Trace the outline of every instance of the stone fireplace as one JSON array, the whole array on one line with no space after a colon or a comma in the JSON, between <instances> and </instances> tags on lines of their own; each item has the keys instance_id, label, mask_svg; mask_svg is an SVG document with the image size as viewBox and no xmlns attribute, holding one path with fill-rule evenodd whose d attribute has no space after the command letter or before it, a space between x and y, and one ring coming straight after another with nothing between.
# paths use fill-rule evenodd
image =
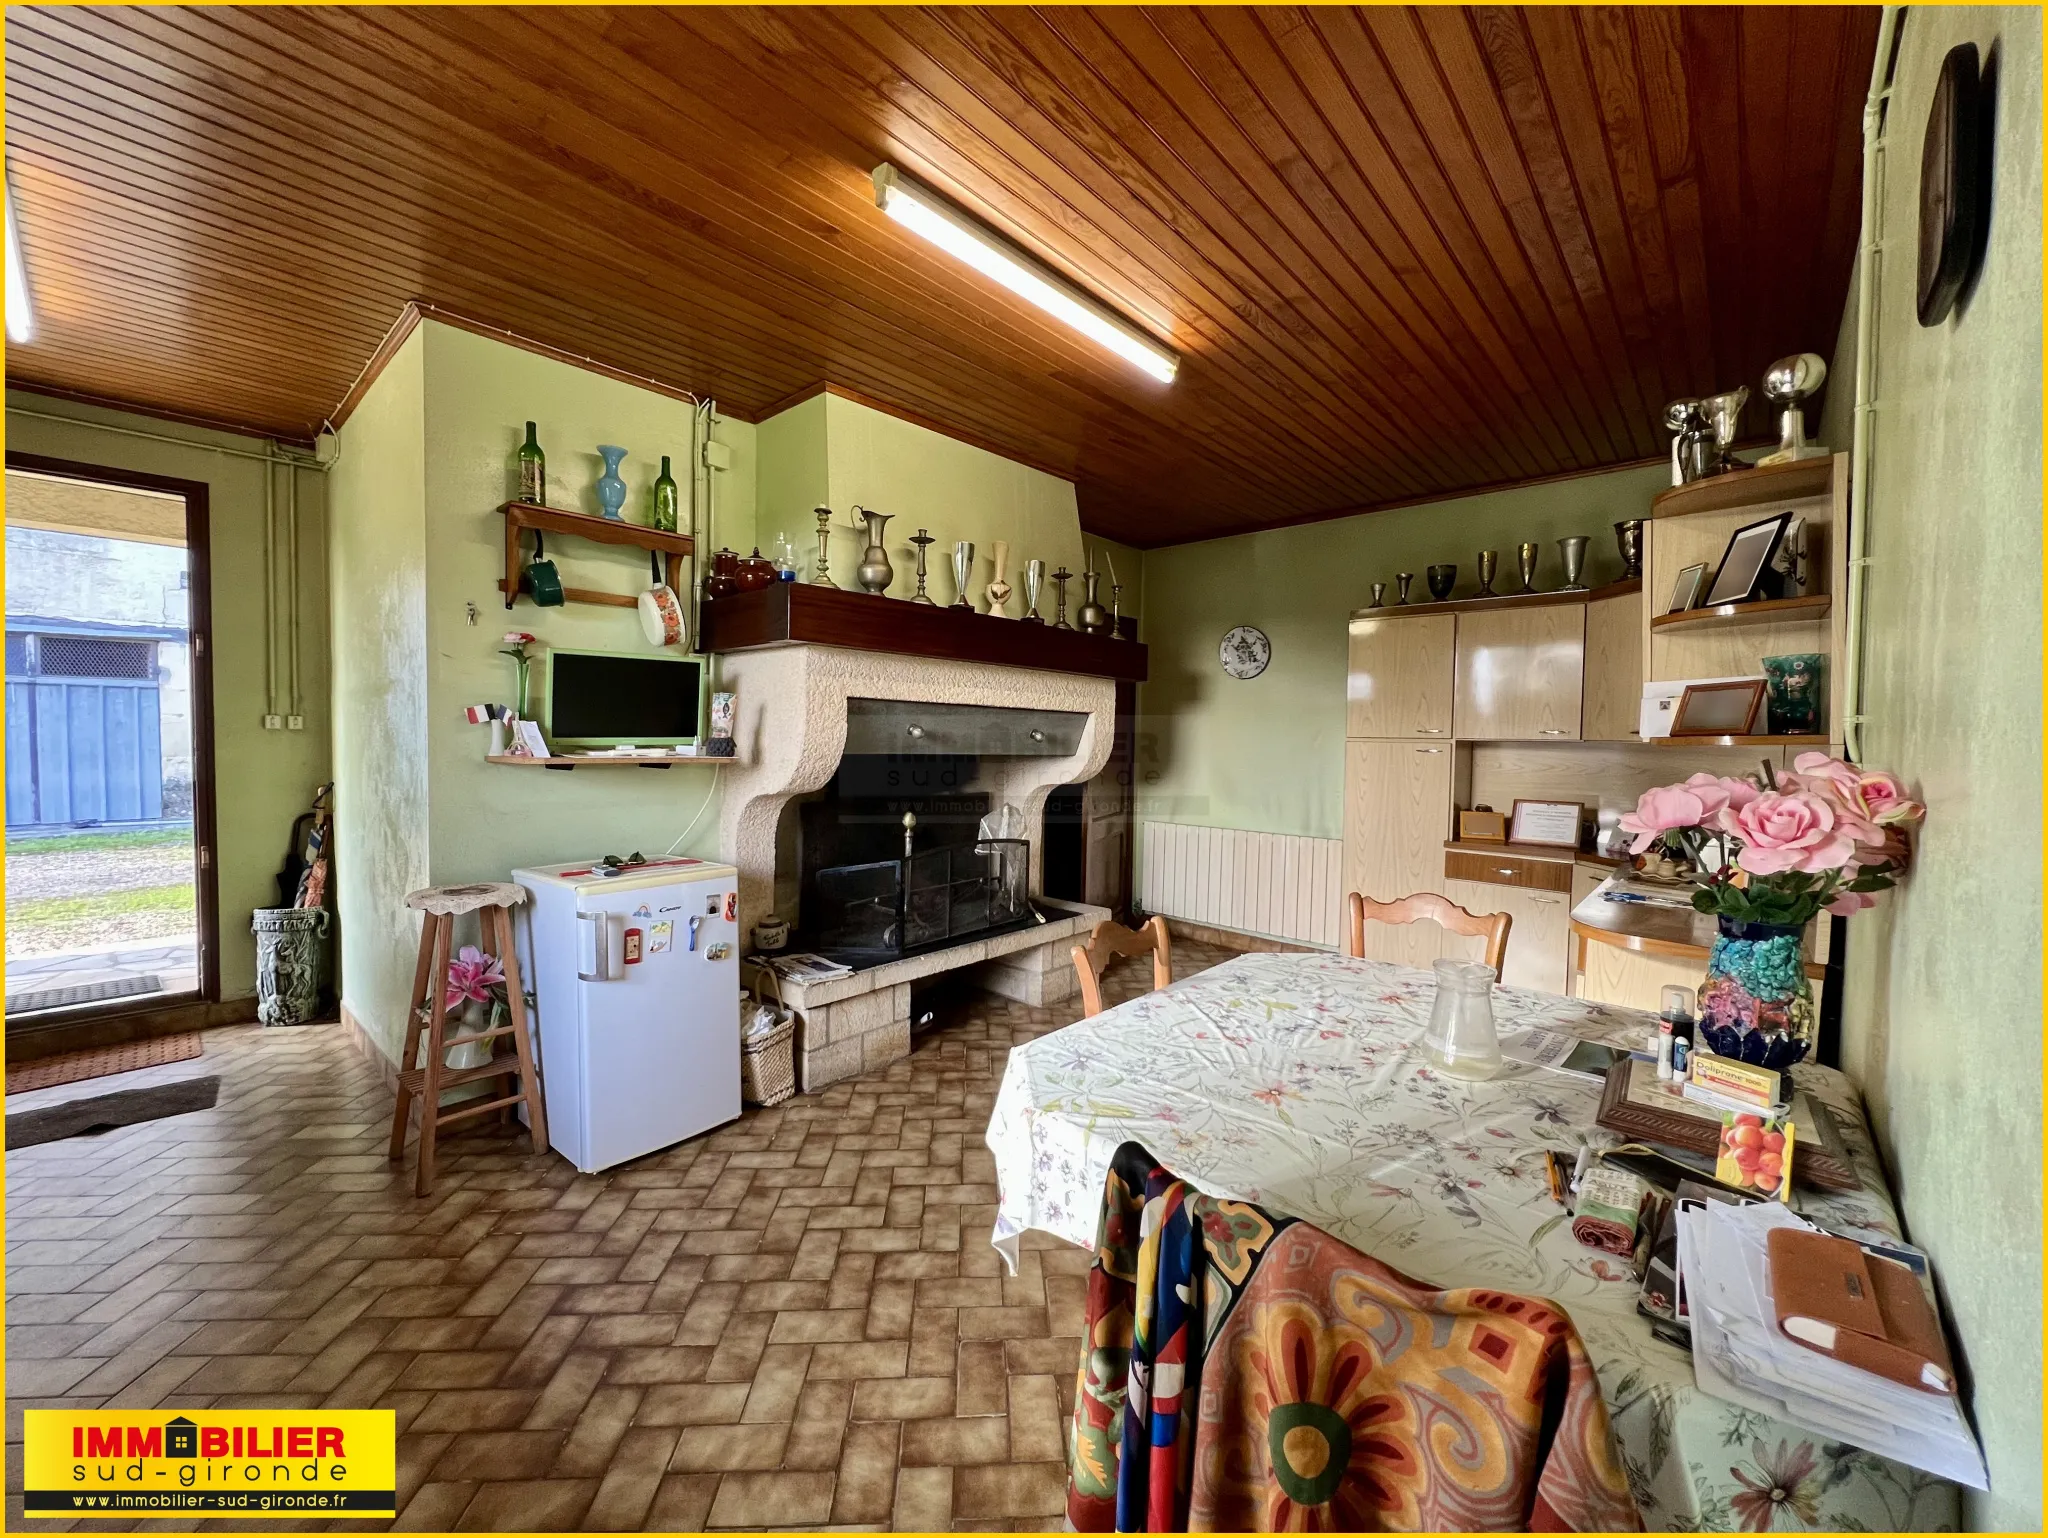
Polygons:
<instances>
[{"instance_id":1,"label":"stone fireplace","mask_svg":"<svg viewBox=\"0 0 2048 1538\"><path fill-rule=\"evenodd\" d=\"M818 894L805 888L804 850L812 867L841 855L887 862L900 852L902 832L894 806L927 809L911 845L922 864L941 850L973 844L981 808L1017 807L1028 842L1028 891L1042 891L1042 812L1054 787L1092 778L1110 758L1114 725L1114 683L1096 676L799 643L728 653L722 660L723 681L738 694L735 765L725 772L719 851L739 871L741 922L746 928L773 911L811 930L821 915L802 911ZM807 1090L871 1069L909 1053L911 982L922 977L972 966L977 984L1029 1003L1052 1003L1073 992L1068 949L1103 914L1098 910L1037 905L1050 922L1001 923L961 942L925 937L899 959L879 955L849 978L784 988L799 1021L799 1080Z\"/></svg>"}]
</instances>

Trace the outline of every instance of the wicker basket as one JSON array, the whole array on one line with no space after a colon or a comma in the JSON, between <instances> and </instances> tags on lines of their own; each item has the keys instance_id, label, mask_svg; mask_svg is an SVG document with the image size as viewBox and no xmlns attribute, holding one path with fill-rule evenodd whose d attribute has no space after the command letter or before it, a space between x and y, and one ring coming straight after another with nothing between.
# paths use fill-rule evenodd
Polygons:
<instances>
[{"instance_id":1,"label":"wicker basket","mask_svg":"<svg viewBox=\"0 0 2048 1538\"><path fill-rule=\"evenodd\" d=\"M794 1037L796 1018L781 998L780 980L771 968L763 967L757 971L757 987L762 990L761 1003L768 1003L766 991L773 989L773 1006L781 1017L781 1023L764 1036L742 1039L742 1092L745 1103L766 1108L781 1103L795 1093Z\"/></svg>"},{"instance_id":2,"label":"wicker basket","mask_svg":"<svg viewBox=\"0 0 2048 1538\"><path fill-rule=\"evenodd\" d=\"M742 1042L742 1095L747 1104L764 1107L776 1105L789 1098L796 1088L793 1045L795 1022L793 1015L766 1036Z\"/></svg>"}]
</instances>

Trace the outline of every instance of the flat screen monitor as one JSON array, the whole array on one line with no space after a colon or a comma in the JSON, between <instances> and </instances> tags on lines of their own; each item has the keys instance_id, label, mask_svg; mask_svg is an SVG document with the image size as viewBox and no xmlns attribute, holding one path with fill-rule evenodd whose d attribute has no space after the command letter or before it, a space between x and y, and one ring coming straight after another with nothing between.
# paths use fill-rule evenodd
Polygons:
<instances>
[{"instance_id":1,"label":"flat screen monitor","mask_svg":"<svg viewBox=\"0 0 2048 1538\"><path fill-rule=\"evenodd\" d=\"M548 652L548 739L553 747L675 746L695 743L699 735L702 677L700 660L680 656L636 655L558 649Z\"/></svg>"}]
</instances>

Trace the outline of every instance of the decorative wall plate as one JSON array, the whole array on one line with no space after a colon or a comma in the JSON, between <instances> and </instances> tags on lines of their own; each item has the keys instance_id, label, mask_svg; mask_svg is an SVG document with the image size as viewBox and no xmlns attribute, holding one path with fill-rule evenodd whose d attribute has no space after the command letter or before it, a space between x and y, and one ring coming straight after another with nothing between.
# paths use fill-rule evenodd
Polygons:
<instances>
[{"instance_id":1,"label":"decorative wall plate","mask_svg":"<svg viewBox=\"0 0 2048 1538\"><path fill-rule=\"evenodd\" d=\"M1255 678L1265 670L1271 658L1271 644L1266 634L1254 626L1237 626L1226 633L1219 647L1219 660L1224 671L1230 676L1241 680Z\"/></svg>"},{"instance_id":2,"label":"decorative wall plate","mask_svg":"<svg viewBox=\"0 0 2048 1538\"><path fill-rule=\"evenodd\" d=\"M1921 166L1917 306L1919 324L1928 328L1944 322L1967 283L1976 257L1987 189L1979 148L1981 82L1978 49L1967 41L1952 48L1943 61L1925 133Z\"/></svg>"}]
</instances>

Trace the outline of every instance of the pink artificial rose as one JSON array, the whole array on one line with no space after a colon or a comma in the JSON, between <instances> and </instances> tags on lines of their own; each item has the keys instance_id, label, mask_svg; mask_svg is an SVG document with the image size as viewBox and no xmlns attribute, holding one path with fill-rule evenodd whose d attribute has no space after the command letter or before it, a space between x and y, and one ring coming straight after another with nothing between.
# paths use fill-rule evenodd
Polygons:
<instances>
[{"instance_id":1,"label":"pink artificial rose","mask_svg":"<svg viewBox=\"0 0 2048 1538\"><path fill-rule=\"evenodd\" d=\"M1825 911L1833 915L1847 917L1867 908L1875 907L1875 898L1869 894L1850 891L1845 889L1839 892L1833 901L1828 904Z\"/></svg>"},{"instance_id":2,"label":"pink artificial rose","mask_svg":"<svg viewBox=\"0 0 2048 1538\"><path fill-rule=\"evenodd\" d=\"M1890 826L1918 821L1924 814L1924 807L1907 796L1898 780L1886 771L1870 771L1859 774L1855 804L1871 822L1880 826Z\"/></svg>"},{"instance_id":3,"label":"pink artificial rose","mask_svg":"<svg viewBox=\"0 0 2048 1538\"><path fill-rule=\"evenodd\" d=\"M1632 853L1640 854L1649 849L1661 833L1675 829L1697 826L1706 821L1708 814L1702 799L1686 786L1664 786L1650 789L1642 794L1634 811L1622 814L1618 821L1620 829L1635 836L1631 846Z\"/></svg>"},{"instance_id":4,"label":"pink artificial rose","mask_svg":"<svg viewBox=\"0 0 2048 1538\"><path fill-rule=\"evenodd\" d=\"M1744 844L1736 858L1737 866L1753 875L1764 876L1792 870L1812 874L1839 869L1852 858L1856 842L1838 827L1838 819L1828 797L1801 791L1789 793L1765 792L1741 808L1724 808L1719 818L1720 826Z\"/></svg>"},{"instance_id":5,"label":"pink artificial rose","mask_svg":"<svg viewBox=\"0 0 2048 1538\"><path fill-rule=\"evenodd\" d=\"M1852 766L1823 753L1811 752L1797 756L1793 774L1780 776L1780 788L1788 793L1806 792L1825 801L1834 813L1838 830L1859 844L1876 845L1883 843L1886 835L1866 813L1860 787L1863 775Z\"/></svg>"},{"instance_id":6,"label":"pink artificial rose","mask_svg":"<svg viewBox=\"0 0 2048 1538\"><path fill-rule=\"evenodd\" d=\"M1738 808L1753 800L1761 792L1747 778L1718 776L1705 772L1698 772L1689 777L1681 788L1697 797L1702 805L1702 822L1710 822L1716 819L1723 808L1731 805Z\"/></svg>"}]
</instances>

